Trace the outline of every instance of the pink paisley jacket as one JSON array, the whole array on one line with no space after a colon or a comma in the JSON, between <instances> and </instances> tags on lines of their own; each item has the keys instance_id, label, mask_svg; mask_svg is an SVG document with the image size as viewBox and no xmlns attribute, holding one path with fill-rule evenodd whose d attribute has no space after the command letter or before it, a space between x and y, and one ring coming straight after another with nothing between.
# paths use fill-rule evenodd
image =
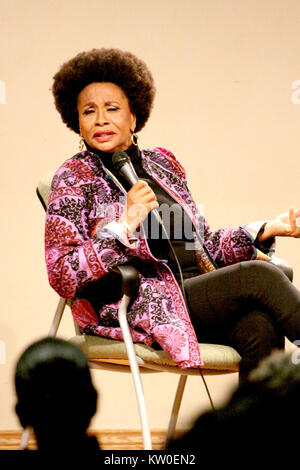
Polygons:
<instances>
[{"instance_id":1,"label":"pink paisley jacket","mask_svg":"<svg viewBox=\"0 0 300 470\"><path fill-rule=\"evenodd\" d=\"M49 282L60 296L72 299L72 313L83 333L103 336L119 340L123 339L117 315L121 294L114 269L117 265L136 260L140 262L139 287L137 296L129 307L128 318L133 340L150 345L157 342L182 369L202 365L201 352L178 284L169 267L151 254L146 238L142 229L137 240L130 240L119 235L113 228L125 207L126 193L122 186L104 166L98 156L88 151L84 151L68 159L57 171L53 179L47 209L45 234L46 260ZM267 255L255 249L254 242L263 222L258 222L241 227L211 231L205 219L198 210L187 186L185 170L173 154L163 147L140 151L144 170L173 197L188 213L198 234L195 238L194 244L199 274L241 261L253 259L270 259ZM116 288L110 289L113 282Z\"/></svg>"}]
</instances>

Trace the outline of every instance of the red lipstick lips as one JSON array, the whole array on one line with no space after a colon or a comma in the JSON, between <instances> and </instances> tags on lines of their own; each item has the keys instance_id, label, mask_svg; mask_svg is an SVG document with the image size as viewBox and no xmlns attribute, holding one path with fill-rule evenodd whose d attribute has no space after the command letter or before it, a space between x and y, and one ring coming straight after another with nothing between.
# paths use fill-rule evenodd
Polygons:
<instances>
[{"instance_id":1,"label":"red lipstick lips","mask_svg":"<svg viewBox=\"0 0 300 470\"><path fill-rule=\"evenodd\" d=\"M100 142L104 142L109 140L116 134L112 131L97 131L93 136L96 140Z\"/></svg>"}]
</instances>

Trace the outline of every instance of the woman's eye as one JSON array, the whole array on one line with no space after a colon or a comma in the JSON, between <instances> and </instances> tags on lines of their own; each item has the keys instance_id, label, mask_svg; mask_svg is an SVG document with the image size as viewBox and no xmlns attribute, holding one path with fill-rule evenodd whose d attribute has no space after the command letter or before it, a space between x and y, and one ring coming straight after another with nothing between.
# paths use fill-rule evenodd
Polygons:
<instances>
[{"instance_id":1,"label":"woman's eye","mask_svg":"<svg viewBox=\"0 0 300 470\"><path fill-rule=\"evenodd\" d=\"M117 107L110 107L106 109L109 111L116 111L120 109Z\"/></svg>"},{"instance_id":2,"label":"woman's eye","mask_svg":"<svg viewBox=\"0 0 300 470\"><path fill-rule=\"evenodd\" d=\"M86 109L84 112L85 116L86 115L93 113L94 111L91 107L90 109Z\"/></svg>"}]
</instances>

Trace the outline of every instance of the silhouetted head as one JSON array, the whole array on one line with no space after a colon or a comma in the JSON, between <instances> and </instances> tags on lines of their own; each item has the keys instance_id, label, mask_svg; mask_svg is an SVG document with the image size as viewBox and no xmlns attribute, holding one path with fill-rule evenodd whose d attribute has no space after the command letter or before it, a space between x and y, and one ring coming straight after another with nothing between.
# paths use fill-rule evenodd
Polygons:
<instances>
[{"instance_id":1,"label":"silhouetted head","mask_svg":"<svg viewBox=\"0 0 300 470\"><path fill-rule=\"evenodd\" d=\"M48 337L32 344L23 352L17 363L15 374L15 385L17 397L16 411L23 427L30 425L34 429L40 449L47 440L49 445L54 432L56 444L60 433L69 433L64 437L66 445L69 438L75 441L85 434L90 421L96 410L97 402L97 393L92 382L87 359L83 352L76 345L61 339Z\"/></svg>"}]
</instances>

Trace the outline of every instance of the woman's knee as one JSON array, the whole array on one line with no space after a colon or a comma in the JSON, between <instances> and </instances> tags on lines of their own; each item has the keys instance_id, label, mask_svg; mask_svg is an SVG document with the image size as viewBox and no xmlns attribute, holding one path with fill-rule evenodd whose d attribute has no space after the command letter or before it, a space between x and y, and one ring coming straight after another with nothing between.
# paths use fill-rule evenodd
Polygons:
<instances>
[{"instance_id":1,"label":"woman's knee","mask_svg":"<svg viewBox=\"0 0 300 470\"><path fill-rule=\"evenodd\" d=\"M269 293L271 295L272 290L283 283L288 282L287 278L282 271L270 262L257 260L240 262L241 278L241 290L244 297L252 296L256 297L263 292Z\"/></svg>"},{"instance_id":2,"label":"woman's knee","mask_svg":"<svg viewBox=\"0 0 300 470\"><path fill-rule=\"evenodd\" d=\"M249 261L239 262L240 266L241 270L245 271L253 275L259 276L264 275L262 276L271 275L269 276L278 275L280 276L283 275L282 271L275 265L272 263L267 261L257 260L251 260Z\"/></svg>"}]
</instances>

